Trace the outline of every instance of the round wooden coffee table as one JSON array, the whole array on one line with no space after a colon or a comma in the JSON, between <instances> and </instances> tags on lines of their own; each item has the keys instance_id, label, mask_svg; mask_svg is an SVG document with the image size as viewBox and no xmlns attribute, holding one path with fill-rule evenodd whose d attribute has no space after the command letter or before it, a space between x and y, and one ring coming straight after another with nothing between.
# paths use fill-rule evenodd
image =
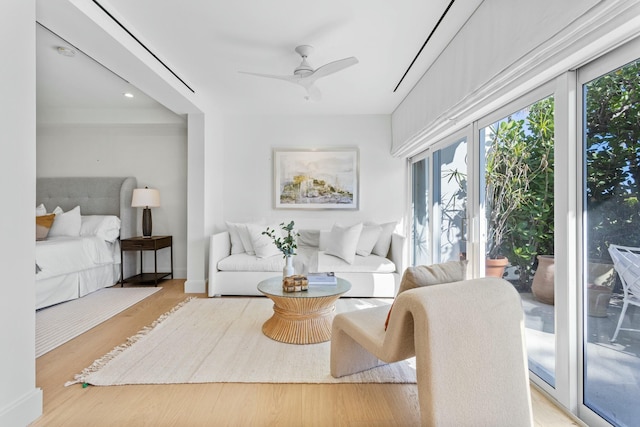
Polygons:
<instances>
[{"instance_id":1,"label":"round wooden coffee table","mask_svg":"<svg viewBox=\"0 0 640 427\"><path fill-rule=\"evenodd\" d=\"M263 324L262 331L268 337L281 342L296 344L310 344L324 342L330 340L332 321L335 314L335 302L341 295L350 290L351 284L346 280L337 277L337 284L328 286L312 286L306 291L288 293L282 290L282 277L278 276L262 281L258 285L258 290L273 301L273 315Z\"/></svg>"}]
</instances>

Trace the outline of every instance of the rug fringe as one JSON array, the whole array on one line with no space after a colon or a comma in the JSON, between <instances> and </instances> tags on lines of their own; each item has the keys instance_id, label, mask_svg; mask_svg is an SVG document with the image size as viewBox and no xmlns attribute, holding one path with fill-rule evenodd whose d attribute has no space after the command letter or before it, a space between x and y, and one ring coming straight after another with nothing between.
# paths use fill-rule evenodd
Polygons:
<instances>
[{"instance_id":1,"label":"rug fringe","mask_svg":"<svg viewBox=\"0 0 640 427\"><path fill-rule=\"evenodd\" d=\"M74 375L74 380L68 381L64 384L65 387L76 384L85 383L85 379L91 374L98 371L105 366L112 360L125 350L130 347L135 343L148 334L156 327L189 302L198 298L196 297L189 297L162 315L151 324L143 328L134 335L127 338L125 343L117 346L109 352L100 358L96 360L88 367L78 374Z\"/></svg>"}]
</instances>

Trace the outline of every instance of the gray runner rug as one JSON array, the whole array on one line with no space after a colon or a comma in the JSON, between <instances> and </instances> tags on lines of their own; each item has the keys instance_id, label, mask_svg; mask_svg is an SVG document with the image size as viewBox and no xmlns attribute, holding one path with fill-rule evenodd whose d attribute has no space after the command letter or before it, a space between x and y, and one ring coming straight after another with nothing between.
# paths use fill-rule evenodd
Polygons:
<instances>
[{"instance_id":1,"label":"gray runner rug","mask_svg":"<svg viewBox=\"0 0 640 427\"><path fill-rule=\"evenodd\" d=\"M36 357L41 356L103 322L162 289L161 287L128 288L111 287L98 290L81 298L69 301L45 308L36 311Z\"/></svg>"}]
</instances>

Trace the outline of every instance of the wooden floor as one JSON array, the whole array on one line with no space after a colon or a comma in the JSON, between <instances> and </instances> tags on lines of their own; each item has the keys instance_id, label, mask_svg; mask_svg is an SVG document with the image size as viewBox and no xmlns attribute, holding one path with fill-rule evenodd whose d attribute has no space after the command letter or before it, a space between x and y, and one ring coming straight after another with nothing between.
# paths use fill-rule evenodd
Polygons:
<instances>
[{"instance_id":1,"label":"wooden floor","mask_svg":"<svg viewBox=\"0 0 640 427\"><path fill-rule=\"evenodd\" d=\"M78 384L64 388L64 383L97 359L186 298L183 292L183 279L161 282L164 289L82 335L44 355L36 360L36 383L44 392L43 415L31 425L36 426L84 426L297 426L419 426L419 413L416 385L399 384L221 384L141 385L83 388ZM549 427L578 425L560 411L533 387L532 396L535 425Z\"/></svg>"}]
</instances>

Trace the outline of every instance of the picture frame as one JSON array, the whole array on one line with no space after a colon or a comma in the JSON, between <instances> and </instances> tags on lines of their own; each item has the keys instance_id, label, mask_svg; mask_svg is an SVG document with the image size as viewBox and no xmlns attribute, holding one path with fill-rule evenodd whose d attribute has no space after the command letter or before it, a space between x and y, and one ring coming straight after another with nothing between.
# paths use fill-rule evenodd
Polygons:
<instances>
[{"instance_id":1,"label":"picture frame","mask_svg":"<svg viewBox=\"0 0 640 427\"><path fill-rule=\"evenodd\" d=\"M273 152L274 200L274 209L293 209L316 210L322 209L355 210L359 209L359 150L355 148L325 149L297 149L275 148Z\"/></svg>"}]
</instances>

